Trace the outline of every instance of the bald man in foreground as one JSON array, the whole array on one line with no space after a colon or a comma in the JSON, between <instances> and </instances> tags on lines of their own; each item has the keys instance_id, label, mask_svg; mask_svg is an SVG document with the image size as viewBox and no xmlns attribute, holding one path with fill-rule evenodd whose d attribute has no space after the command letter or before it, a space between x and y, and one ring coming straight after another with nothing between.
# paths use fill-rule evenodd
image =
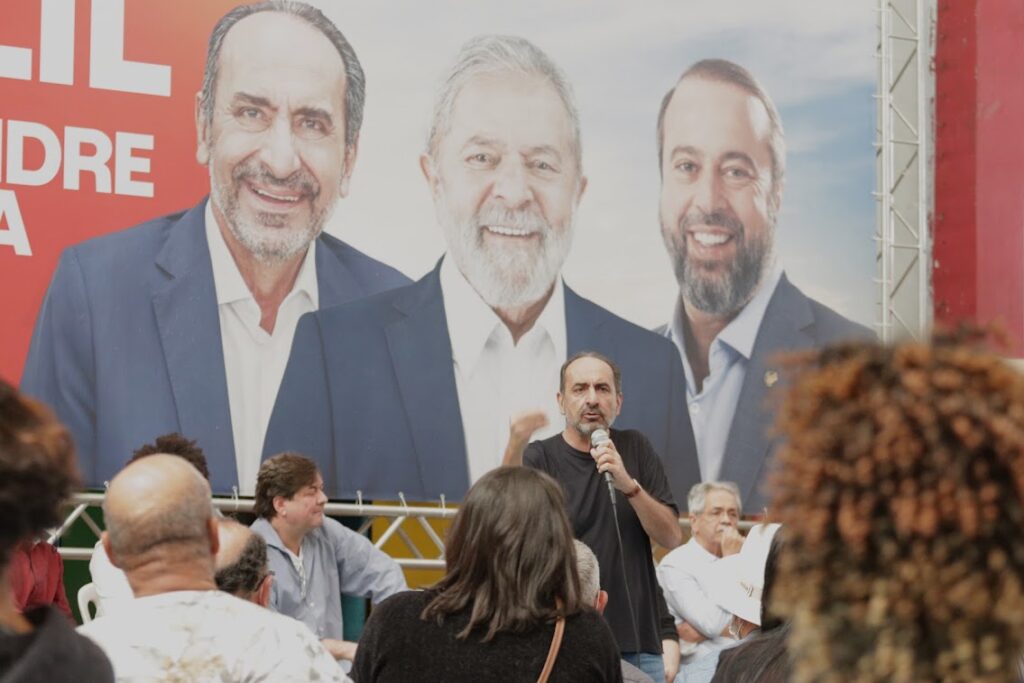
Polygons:
<instances>
[{"instance_id":1,"label":"bald man in foreground","mask_svg":"<svg viewBox=\"0 0 1024 683\"><path fill-rule=\"evenodd\" d=\"M210 486L190 464L178 457L159 454L132 463L112 480L103 508L108 528L101 539L112 562L124 571L137 599L122 612L97 619L78 629L96 642L111 660L118 680L200 680L349 681L338 665L304 625L216 589L213 560L219 548L218 525L212 514Z\"/></svg>"}]
</instances>

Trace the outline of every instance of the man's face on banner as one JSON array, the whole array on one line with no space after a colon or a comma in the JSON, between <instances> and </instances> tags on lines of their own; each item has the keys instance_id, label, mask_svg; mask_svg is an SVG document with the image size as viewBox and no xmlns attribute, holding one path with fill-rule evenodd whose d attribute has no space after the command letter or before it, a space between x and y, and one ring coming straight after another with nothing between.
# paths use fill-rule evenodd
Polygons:
<instances>
[{"instance_id":1,"label":"man's face on banner","mask_svg":"<svg viewBox=\"0 0 1024 683\"><path fill-rule=\"evenodd\" d=\"M686 301L703 312L721 316L733 315L751 299L772 253L774 226L770 206L772 187L772 158L769 145L771 123L764 105L755 97L731 84L690 77L680 82L665 113L660 214L662 236L671 257L680 288Z\"/></svg>"},{"instance_id":2,"label":"man's face on banner","mask_svg":"<svg viewBox=\"0 0 1024 683\"><path fill-rule=\"evenodd\" d=\"M346 83L343 60L325 35L303 21L275 12L262 12L242 20L226 35L219 61L220 71L214 96L212 125L206 126L201 113L197 114L200 142L197 157L209 166L214 214L244 248L265 264L279 262L299 254L320 233L338 198L345 195L355 156L354 146L346 148L344 99Z\"/></svg>"},{"instance_id":3,"label":"man's face on banner","mask_svg":"<svg viewBox=\"0 0 1024 683\"><path fill-rule=\"evenodd\" d=\"M496 309L527 305L540 299L551 289L571 245L574 214L586 182L582 176L572 147L573 131L569 115L554 87L546 79L518 74L481 75L469 81L457 95L447 130L442 132L433 154L420 160L434 197L436 213L454 262L484 301Z\"/></svg>"}]
</instances>

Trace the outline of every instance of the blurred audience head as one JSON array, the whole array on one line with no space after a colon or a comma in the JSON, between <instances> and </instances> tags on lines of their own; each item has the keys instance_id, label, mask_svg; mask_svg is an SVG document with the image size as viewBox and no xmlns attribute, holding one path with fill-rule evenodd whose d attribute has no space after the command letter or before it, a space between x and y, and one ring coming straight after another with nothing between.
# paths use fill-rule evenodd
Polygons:
<instances>
[{"instance_id":1,"label":"blurred audience head","mask_svg":"<svg viewBox=\"0 0 1024 683\"><path fill-rule=\"evenodd\" d=\"M215 579L218 589L265 607L269 604L270 593L273 577L269 569L266 543L263 538L235 520L227 518L218 519L219 549L215 558Z\"/></svg>"},{"instance_id":2,"label":"blurred audience head","mask_svg":"<svg viewBox=\"0 0 1024 683\"><path fill-rule=\"evenodd\" d=\"M20 542L33 539L48 527L55 526L60 520L60 505L67 500L78 483L73 442L68 432L45 406L19 393L13 386L0 379L0 521L0 567L8 566L13 548Z\"/></svg>"},{"instance_id":3,"label":"blurred audience head","mask_svg":"<svg viewBox=\"0 0 1024 683\"><path fill-rule=\"evenodd\" d=\"M937 335L930 344L909 342L888 346L863 343L839 346L805 354L778 421L784 438L774 479L775 507L787 530L770 607L793 622L789 648L795 659L795 681L1016 681L1015 662L1024 648L1024 379L1000 357L981 349L984 335L976 331Z\"/></svg>"},{"instance_id":4,"label":"blurred audience head","mask_svg":"<svg viewBox=\"0 0 1024 683\"><path fill-rule=\"evenodd\" d=\"M775 587L778 570L779 556L785 543L786 530L781 530L773 536L765 564L763 584L761 597L760 620L760 627L762 632L771 631L782 626L786 622L772 607L772 598Z\"/></svg>"},{"instance_id":5,"label":"blurred audience head","mask_svg":"<svg viewBox=\"0 0 1024 683\"><path fill-rule=\"evenodd\" d=\"M785 543L786 530L780 528L771 538L764 564L760 606L760 629L734 647L728 648L721 653L712 683L723 681L730 683L782 683L791 681L791 659L786 651L790 628L788 624L771 609L772 596L774 591L780 552ZM756 533L757 526L750 533ZM744 544L744 550L750 541Z\"/></svg>"},{"instance_id":6,"label":"blurred audience head","mask_svg":"<svg viewBox=\"0 0 1024 683\"><path fill-rule=\"evenodd\" d=\"M584 543L575 538L573 542L575 548L578 574L580 583L581 599L584 604L594 607L599 613L603 613L608 601L608 593L600 588L600 567L596 557L591 549Z\"/></svg>"},{"instance_id":7,"label":"blurred audience head","mask_svg":"<svg viewBox=\"0 0 1024 683\"><path fill-rule=\"evenodd\" d=\"M445 616L470 608L470 620L457 637L465 639L478 630L482 641L489 641L500 632L529 630L551 622L559 615L579 612L582 602L572 532L565 511L565 501L560 487L552 478L536 470L520 467L504 467L488 472L470 488L448 533L445 546L447 574L433 589L438 592L422 612L422 619L442 621Z\"/></svg>"},{"instance_id":8,"label":"blurred audience head","mask_svg":"<svg viewBox=\"0 0 1024 683\"><path fill-rule=\"evenodd\" d=\"M185 459L197 469L208 482L209 480L209 472L206 458L203 451L194 440L190 440L177 433L169 433L156 438L152 444L146 444L137 449L130 458L129 463L150 455L161 454L176 455Z\"/></svg>"}]
</instances>

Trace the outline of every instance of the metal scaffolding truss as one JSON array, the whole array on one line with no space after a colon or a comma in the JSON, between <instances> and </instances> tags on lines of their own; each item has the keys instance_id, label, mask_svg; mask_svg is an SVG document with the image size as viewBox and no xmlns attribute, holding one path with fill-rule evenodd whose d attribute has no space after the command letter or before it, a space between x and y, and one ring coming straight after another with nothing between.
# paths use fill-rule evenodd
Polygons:
<instances>
[{"instance_id":1,"label":"metal scaffolding truss","mask_svg":"<svg viewBox=\"0 0 1024 683\"><path fill-rule=\"evenodd\" d=\"M879 334L884 342L904 338L923 338L930 329L932 316L930 211L932 206L933 168L933 116L934 80L931 65L934 48L935 0L878 0L878 77L876 147L877 189L876 250L879 293Z\"/></svg>"},{"instance_id":2,"label":"metal scaffolding truss","mask_svg":"<svg viewBox=\"0 0 1024 683\"><path fill-rule=\"evenodd\" d=\"M359 533L364 534L374 527L373 539L375 546L394 556L404 569L444 569L444 543L442 539L444 524L439 522L453 518L458 509L442 502L439 507L407 505L403 499L398 505L384 505L358 502L350 504L328 503L325 508L326 513L333 516L356 517L360 519ZM51 532L48 539L51 544L63 539L59 551L64 560L87 560L91 558L94 544L100 538L101 528L92 515L98 512L105 494L84 492L75 494L70 501L71 508L61 526ZM253 498L213 498L213 506L226 514L253 511ZM68 544L64 534L80 519L95 536L84 543L72 546ZM396 544L393 539L402 541Z\"/></svg>"},{"instance_id":3,"label":"metal scaffolding truss","mask_svg":"<svg viewBox=\"0 0 1024 683\"><path fill-rule=\"evenodd\" d=\"M398 564L405 569L443 570L445 566L443 537L449 521L455 516L458 509L442 500L439 505L408 505L403 499L399 504L382 505L377 503L328 503L324 509L327 514L337 517L355 517L360 519L358 533L365 534L371 531L374 545L395 558ZM106 494L95 492L81 492L73 495L63 523L49 534L48 540L52 545L60 540L59 552L64 560L89 560L102 531L101 526L92 516L98 514ZM214 507L227 515L235 513L249 513L253 511L253 498L215 498L211 499ZM78 544L71 545L66 534L79 521L91 531L91 535L79 534ZM748 519L739 523L740 530L747 530L756 524ZM689 519L683 518L679 520L681 527L688 531L690 527Z\"/></svg>"}]
</instances>

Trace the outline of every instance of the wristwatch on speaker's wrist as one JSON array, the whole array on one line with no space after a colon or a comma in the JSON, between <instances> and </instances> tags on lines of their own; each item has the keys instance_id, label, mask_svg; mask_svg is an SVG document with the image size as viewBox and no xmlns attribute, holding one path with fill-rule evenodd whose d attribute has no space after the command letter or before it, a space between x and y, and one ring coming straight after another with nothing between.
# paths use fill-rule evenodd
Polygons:
<instances>
[{"instance_id":1,"label":"wristwatch on speaker's wrist","mask_svg":"<svg viewBox=\"0 0 1024 683\"><path fill-rule=\"evenodd\" d=\"M636 496L644 490L641 485L634 477L633 482L635 484L635 488L629 492L623 492L624 497L628 499L632 498Z\"/></svg>"}]
</instances>

